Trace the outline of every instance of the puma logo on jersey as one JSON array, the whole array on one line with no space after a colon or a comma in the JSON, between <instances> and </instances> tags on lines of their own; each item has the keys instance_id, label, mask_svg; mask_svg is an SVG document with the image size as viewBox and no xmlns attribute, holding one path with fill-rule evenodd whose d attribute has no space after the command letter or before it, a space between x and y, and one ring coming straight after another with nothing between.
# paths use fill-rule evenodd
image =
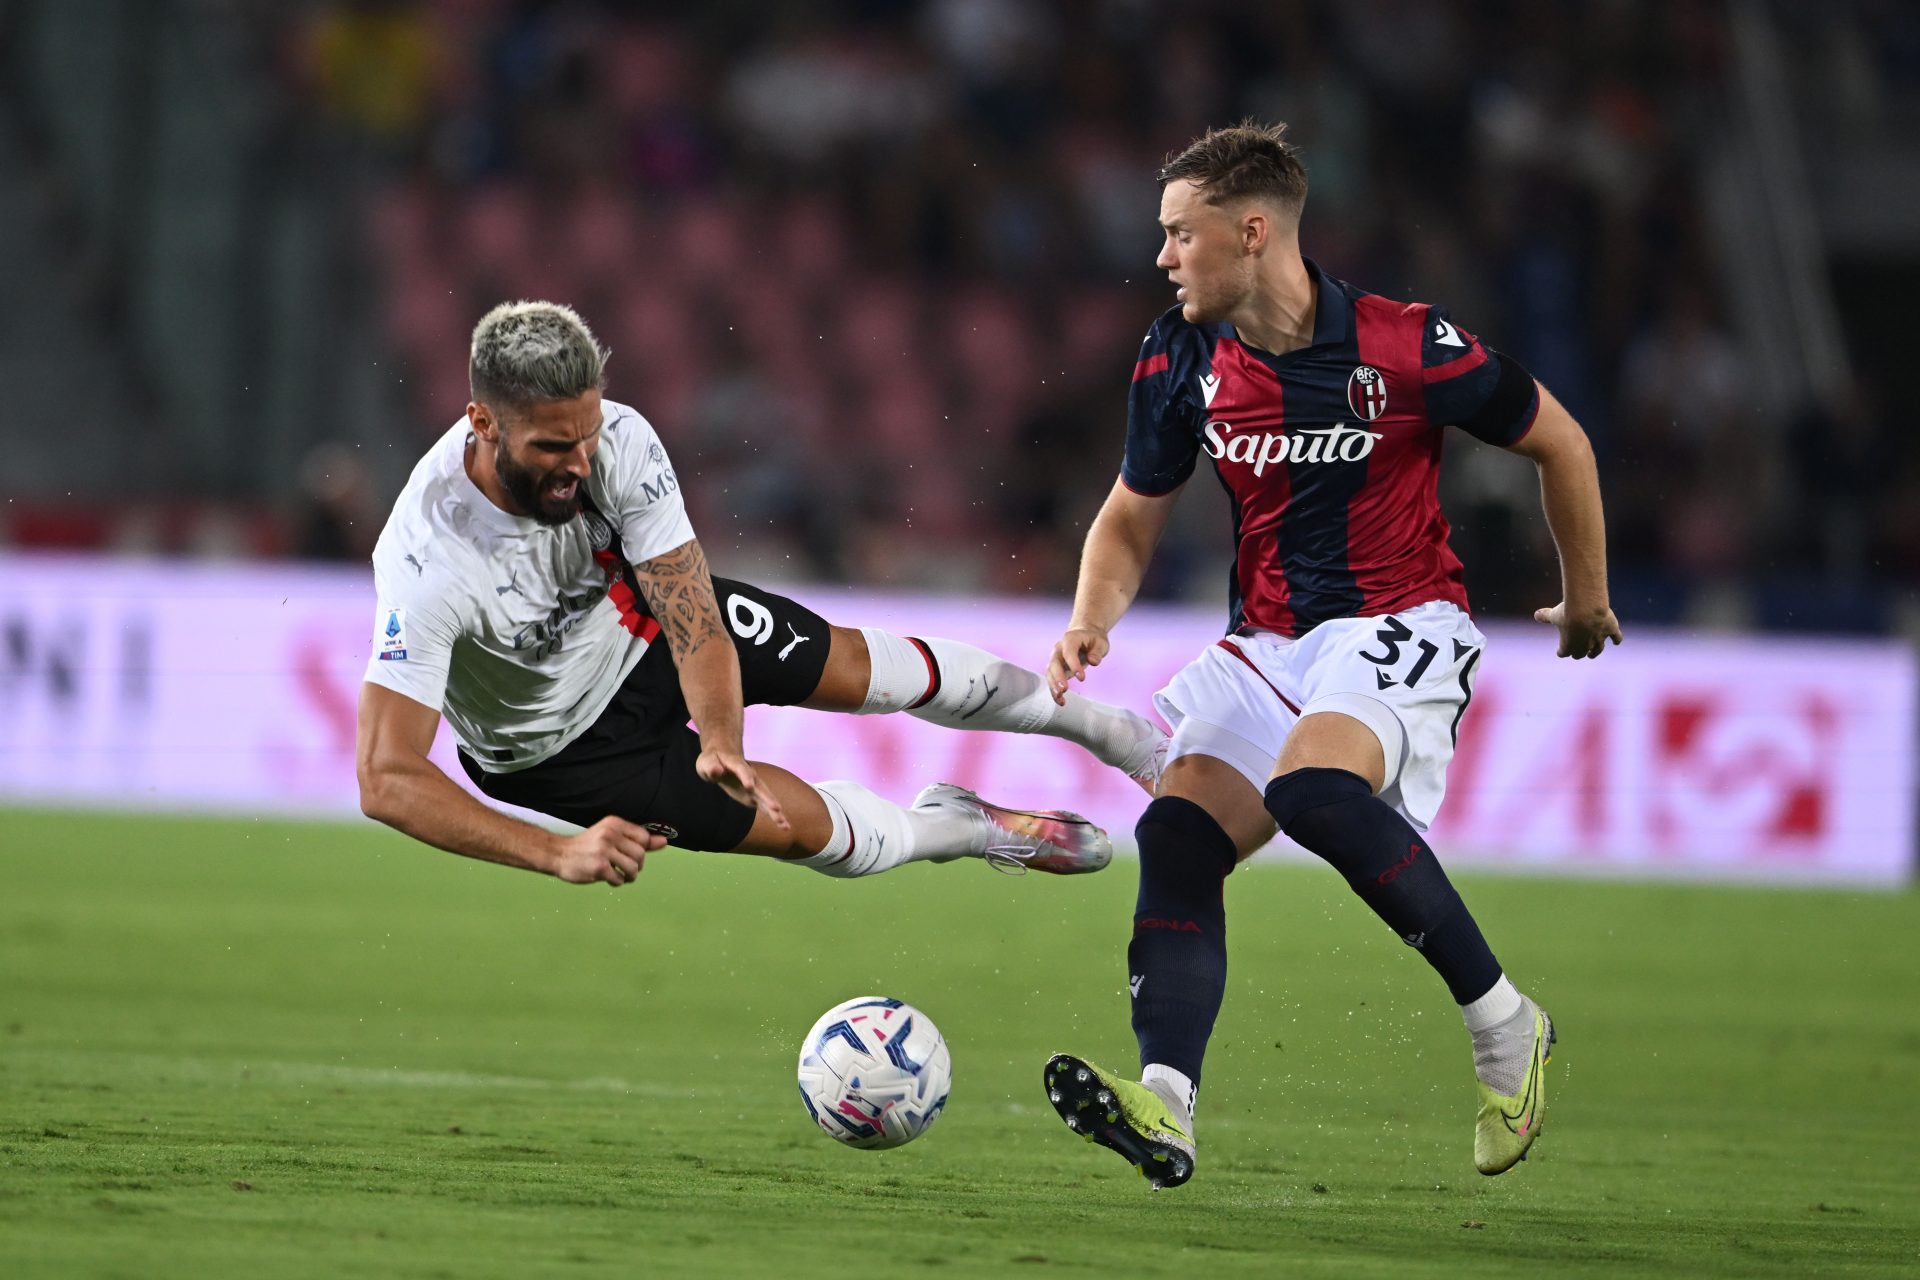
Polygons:
<instances>
[{"instance_id":1,"label":"puma logo on jersey","mask_svg":"<svg viewBox=\"0 0 1920 1280\"><path fill-rule=\"evenodd\" d=\"M511 593L520 595L523 599L527 598L517 583L517 569L510 571L509 581L506 585L496 587L496 596L502 596Z\"/></svg>"},{"instance_id":2,"label":"puma logo on jersey","mask_svg":"<svg viewBox=\"0 0 1920 1280\"><path fill-rule=\"evenodd\" d=\"M1210 409L1220 385L1220 377L1216 374L1203 374L1199 376L1204 405Z\"/></svg>"},{"instance_id":3,"label":"puma logo on jersey","mask_svg":"<svg viewBox=\"0 0 1920 1280\"><path fill-rule=\"evenodd\" d=\"M784 662L791 652L799 645L811 638L801 634L791 624L787 624L793 637L779 652L777 656L778 660Z\"/></svg>"},{"instance_id":4,"label":"puma logo on jersey","mask_svg":"<svg viewBox=\"0 0 1920 1280\"><path fill-rule=\"evenodd\" d=\"M418 575L424 576L424 563L413 554L407 554L404 558L405 562L411 565L415 568Z\"/></svg>"},{"instance_id":5,"label":"puma logo on jersey","mask_svg":"<svg viewBox=\"0 0 1920 1280\"><path fill-rule=\"evenodd\" d=\"M1436 343L1442 345L1449 345L1465 348L1465 343L1456 330L1447 320L1435 320L1434 325L1434 334Z\"/></svg>"}]
</instances>

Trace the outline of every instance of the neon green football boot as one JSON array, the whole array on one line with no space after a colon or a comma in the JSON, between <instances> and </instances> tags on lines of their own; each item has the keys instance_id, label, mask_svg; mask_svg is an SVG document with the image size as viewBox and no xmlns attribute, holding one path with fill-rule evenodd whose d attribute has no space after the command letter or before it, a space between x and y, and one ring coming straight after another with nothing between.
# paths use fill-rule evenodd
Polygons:
<instances>
[{"instance_id":1,"label":"neon green football boot","mask_svg":"<svg viewBox=\"0 0 1920 1280\"><path fill-rule=\"evenodd\" d=\"M1490 1177L1504 1172L1525 1159L1543 1124L1546 1105L1544 1083L1545 1067L1550 1060L1556 1036L1551 1018L1533 1005L1533 1044L1525 1074L1513 1096L1503 1095L1476 1078L1480 1101L1476 1125L1474 1154L1477 1169Z\"/></svg>"},{"instance_id":2,"label":"neon green football boot","mask_svg":"<svg viewBox=\"0 0 1920 1280\"><path fill-rule=\"evenodd\" d=\"M1147 1179L1152 1190L1181 1185L1191 1177L1197 1161L1190 1123L1179 1118L1180 1107L1151 1086L1117 1076L1073 1055L1056 1054L1048 1061L1043 1074L1049 1100L1071 1131L1121 1154Z\"/></svg>"}]
</instances>

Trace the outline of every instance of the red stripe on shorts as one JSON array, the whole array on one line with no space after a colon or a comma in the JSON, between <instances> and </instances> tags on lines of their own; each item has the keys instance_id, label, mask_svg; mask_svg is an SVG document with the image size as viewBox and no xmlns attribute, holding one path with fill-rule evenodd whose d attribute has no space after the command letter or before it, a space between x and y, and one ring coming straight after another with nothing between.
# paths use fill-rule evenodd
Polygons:
<instances>
[{"instance_id":1,"label":"red stripe on shorts","mask_svg":"<svg viewBox=\"0 0 1920 1280\"><path fill-rule=\"evenodd\" d=\"M1253 671L1269 688L1288 710L1297 715L1301 714L1300 708L1279 691L1240 648L1224 638L1217 642L1217 646L1227 651Z\"/></svg>"}]
</instances>

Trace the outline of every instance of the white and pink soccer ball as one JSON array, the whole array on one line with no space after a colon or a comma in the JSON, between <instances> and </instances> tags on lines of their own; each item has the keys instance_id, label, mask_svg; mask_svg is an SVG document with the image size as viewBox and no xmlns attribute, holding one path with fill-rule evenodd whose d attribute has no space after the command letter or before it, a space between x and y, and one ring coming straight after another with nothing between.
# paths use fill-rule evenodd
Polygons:
<instances>
[{"instance_id":1,"label":"white and pink soccer ball","mask_svg":"<svg viewBox=\"0 0 1920 1280\"><path fill-rule=\"evenodd\" d=\"M890 1149L909 1142L935 1123L948 1098L951 1082L951 1057L940 1031L922 1012L896 999L861 996L833 1007L818 1019L802 1044L798 1067L799 1091L817 1127L840 1142L862 1149Z\"/></svg>"}]
</instances>

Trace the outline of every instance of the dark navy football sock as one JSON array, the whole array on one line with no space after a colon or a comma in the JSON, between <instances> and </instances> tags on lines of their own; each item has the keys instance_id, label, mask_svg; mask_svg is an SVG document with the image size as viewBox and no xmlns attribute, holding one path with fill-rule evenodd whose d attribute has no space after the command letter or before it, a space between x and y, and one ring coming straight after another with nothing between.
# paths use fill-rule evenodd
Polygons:
<instances>
[{"instance_id":1,"label":"dark navy football sock","mask_svg":"<svg viewBox=\"0 0 1920 1280\"><path fill-rule=\"evenodd\" d=\"M1160 1063L1183 1073L1198 1087L1201 1064L1224 994L1227 962L1223 884L1238 859L1232 839L1200 805L1179 797L1160 797L1147 806L1135 828L1140 858L1140 883L1128 956L1133 1025L1139 1045L1141 1066Z\"/></svg>"},{"instance_id":2,"label":"dark navy football sock","mask_svg":"<svg viewBox=\"0 0 1920 1280\"><path fill-rule=\"evenodd\" d=\"M1446 982L1456 1002L1465 1005L1485 994L1501 976L1501 969L1475 921L1429 847L1403 816L1374 795L1364 778L1343 769L1302 768L1270 781L1265 793L1265 806L1286 835L1333 866L1376 914L1427 960Z\"/></svg>"}]
</instances>

